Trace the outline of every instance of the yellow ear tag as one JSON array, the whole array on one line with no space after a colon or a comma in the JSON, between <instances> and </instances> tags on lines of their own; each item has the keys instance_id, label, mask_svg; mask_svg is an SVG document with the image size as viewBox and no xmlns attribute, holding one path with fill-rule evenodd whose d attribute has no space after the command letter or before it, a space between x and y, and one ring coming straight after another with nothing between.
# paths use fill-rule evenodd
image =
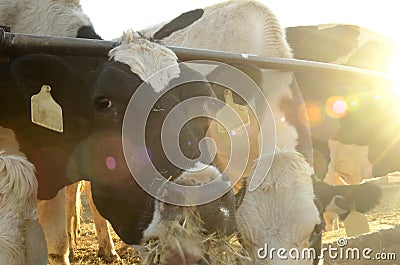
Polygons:
<instances>
[{"instance_id":1,"label":"yellow ear tag","mask_svg":"<svg viewBox=\"0 0 400 265\"><path fill-rule=\"evenodd\" d=\"M354 237L370 232L370 230L368 222L366 217L365 214L359 212L354 210L352 210L343 222L344 224L347 236L352 237Z\"/></svg>"},{"instance_id":2,"label":"yellow ear tag","mask_svg":"<svg viewBox=\"0 0 400 265\"><path fill-rule=\"evenodd\" d=\"M234 103L233 100L232 92L228 89L227 88L224 92L224 98L227 105L217 112L216 116L217 120L221 121L223 124L228 118L229 120L229 113L231 113L231 108L236 112L239 117L241 121L240 123L238 120L237 124L233 124L231 129L235 131L240 129L243 127L250 125L250 119L248 109L246 106ZM221 133L226 133L226 129L219 123L218 124L218 132Z\"/></svg>"},{"instance_id":3,"label":"yellow ear tag","mask_svg":"<svg viewBox=\"0 0 400 265\"><path fill-rule=\"evenodd\" d=\"M62 109L52 97L50 92L52 87L43 84L39 93L31 97L31 119L33 123L57 132L63 132L63 122Z\"/></svg>"}]
</instances>

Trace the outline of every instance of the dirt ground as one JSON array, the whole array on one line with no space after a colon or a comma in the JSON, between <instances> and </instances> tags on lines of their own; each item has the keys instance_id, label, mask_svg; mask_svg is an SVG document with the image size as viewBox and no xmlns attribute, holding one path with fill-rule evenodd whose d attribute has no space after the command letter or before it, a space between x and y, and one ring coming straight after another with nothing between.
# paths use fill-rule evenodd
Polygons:
<instances>
[{"instance_id":1,"label":"dirt ground","mask_svg":"<svg viewBox=\"0 0 400 265\"><path fill-rule=\"evenodd\" d=\"M400 184L392 185L382 185L384 193L381 203L378 207L366 215L370 226L371 232L375 232L396 227L400 227ZM95 229L93 221L91 217L90 209L85 198L83 198L84 212L81 229L81 235L77 242L78 248L75 253L75 258L70 264L91 265L103 265L108 264L97 257L98 242L97 244ZM121 257L122 261L111 263L112 264L140 264L140 260L136 251L124 244L112 230L112 236L115 244L116 250ZM343 225L342 223L339 230L324 233L323 238L323 242L325 245L336 242L338 238L347 238ZM389 249L397 253L397 261L385 262L380 263L376 262L368 263L364 262L358 263L348 262L339 264L400 264L400 237L395 239L395 246ZM340 263L326 261L324 264L338 264ZM386 248L382 249L388 251L389 250Z\"/></svg>"}]
</instances>

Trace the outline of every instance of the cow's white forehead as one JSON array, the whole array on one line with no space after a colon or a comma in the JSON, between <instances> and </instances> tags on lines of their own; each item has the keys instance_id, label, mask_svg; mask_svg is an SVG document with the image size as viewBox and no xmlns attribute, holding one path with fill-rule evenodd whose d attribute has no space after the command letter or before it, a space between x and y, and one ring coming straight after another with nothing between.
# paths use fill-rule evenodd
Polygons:
<instances>
[{"instance_id":1,"label":"cow's white forehead","mask_svg":"<svg viewBox=\"0 0 400 265\"><path fill-rule=\"evenodd\" d=\"M138 75L143 80L149 83L156 92L162 92L172 79L179 77L180 73L177 56L169 49L159 44L155 43L143 38L136 32L132 31L129 31L124 33L120 40L122 44L111 50L109 54L110 59L123 63L129 66L132 72ZM154 73L158 73L157 75L149 79Z\"/></svg>"}]
</instances>

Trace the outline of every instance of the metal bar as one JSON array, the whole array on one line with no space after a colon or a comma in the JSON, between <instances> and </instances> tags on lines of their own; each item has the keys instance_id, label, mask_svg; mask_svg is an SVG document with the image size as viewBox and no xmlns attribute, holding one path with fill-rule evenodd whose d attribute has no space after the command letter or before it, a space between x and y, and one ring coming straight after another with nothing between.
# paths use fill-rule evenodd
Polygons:
<instances>
[{"instance_id":1,"label":"metal bar","mask_svg":"<svg viewBox=\"0 0 400 265\"><path fill-rule=\"evenodd\" d=\"M332 72L365 76L365 77L383 79L392 82L387 74L370 70L347 66L338 65L334 64L293 59L276 58L264 57L256 55L207 50L168 46L171 50L175 52L181 61L196 60L205 60L222 62L235 61L239 60L251 63L261 68L268 69L274 69L284 71L294 71L318 73L327 72ZM0 31L0 53L12 54L31 53L59 54L64 55L93 56L106 56L109 50L118 45L116 42L73 38L37 36L3 32Z\"/></svg>"},{"instance_id":2,"label":"metal bar","mask_svg":"<svg viewBox=\"0 0 400 265\"><path fill-rule=\"evenodd\" d=\"M265 57L251 54L232 53L228 52L188 48L169 46L170 49L173 50L182 61L193 60L193 59L200 60L207 60L223 62L234 61L244 61L255 65L264 69L272 69L284 71L305 72L319 73L322 72L337 72L368 76L386 79L390 79L388 74L371 70L348 66L339 65L335 64L303 60L282 58Z\"/></svg>"},{"instance_id":3,"label":"metal bar","mask_svg":"<svg viewBox=\"0 0 400 265\"><path fill-rule=\"evenodd\" d=\"M10 33L5 32L3 39L0 39L3 43L0 44L1 47L0 52L11 54L22 54L35 53L68 55L87 56L107 56L108 51L117 45L117 43L109 41L61 37L53 37L29 35L24 34Z\"/></svg>"}]
</instances>

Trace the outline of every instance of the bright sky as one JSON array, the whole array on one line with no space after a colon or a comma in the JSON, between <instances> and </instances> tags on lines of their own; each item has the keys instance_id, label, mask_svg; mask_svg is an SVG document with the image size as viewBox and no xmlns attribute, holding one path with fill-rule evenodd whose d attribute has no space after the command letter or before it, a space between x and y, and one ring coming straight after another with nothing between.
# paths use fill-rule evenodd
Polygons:
<instances>
[{"instance_id":1,"label":"bright sky","mask_svg":"<svg viewBox=\"0 0 400 265\"><path fill-rule=\"evenodd\" d=\"M275 13L283 26L305 25L327 23L349 23L363 26L382 33L389 36L393 36L400 44L400 37L398 35L400 24L400 17L397 6L399 1L387 0L374 1L362 0L260 0L265 4ZM139 30L151 25L159 23L173 18L186 11L220 2L222 0L163 0L165 1L153 0L138 1L130 0L114 0L110 1L88 0L81 0L82 6L84 11L91 19L97 31L103 38L108 39L119 37L124 30L131 28L135 30Z\"/></svg>"}]
</instances>

